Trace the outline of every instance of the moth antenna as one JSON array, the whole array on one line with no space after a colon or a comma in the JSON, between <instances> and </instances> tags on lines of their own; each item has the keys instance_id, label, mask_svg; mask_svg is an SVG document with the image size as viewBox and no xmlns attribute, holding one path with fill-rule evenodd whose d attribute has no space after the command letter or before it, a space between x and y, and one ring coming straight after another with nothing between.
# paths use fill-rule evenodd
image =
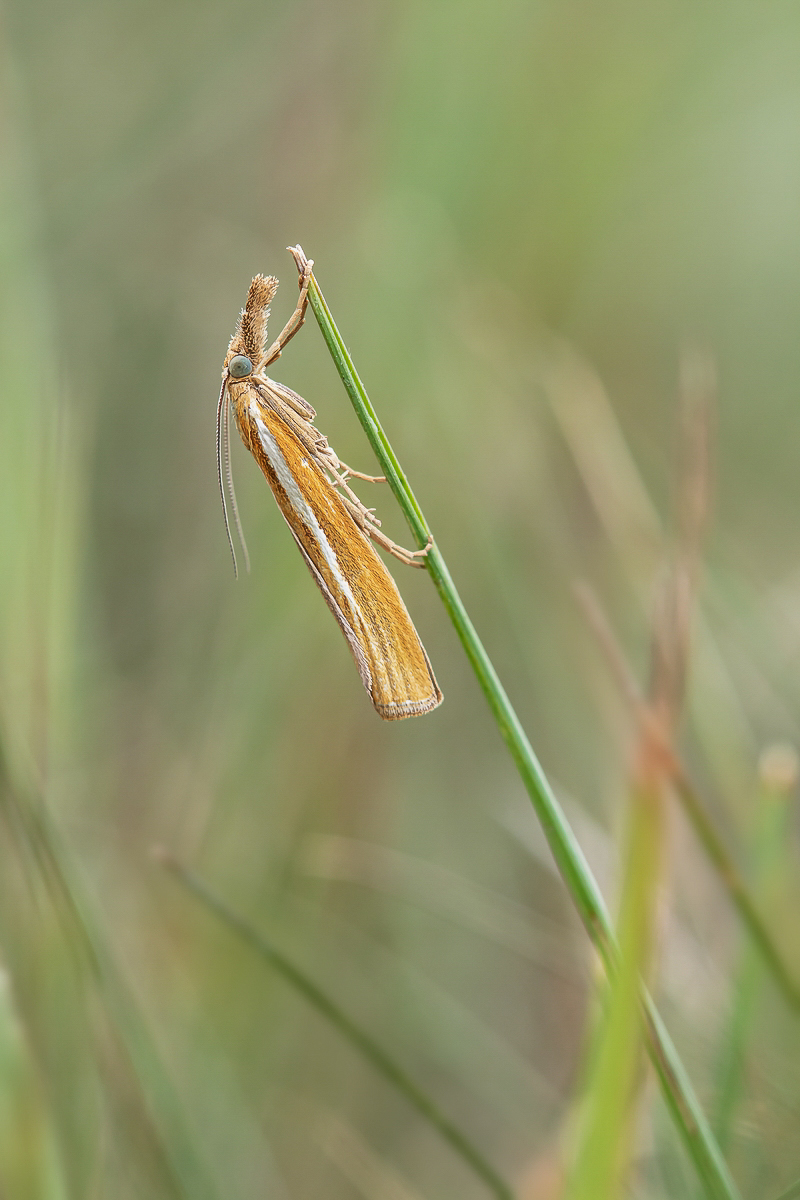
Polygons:
<instances>
[{"instance_id":1,"label":"moth antenna","mask_svg":"<svg viewBox=\"0 0 800 1200\"><path fill-rule=\"evenodd\" d=\"M230 452L230 405L229 401L224 404L223 415L223 434L222 441L224 476L237 535L243 551L247 573L250 574L250 559L238 508L233 480Z\"/></svg>"},{"instance_id":2,"label":"moth antenna","mask_svg":"<svg viewBox=\"0 0 800 1200\"><path fill-rule=\"evenodd\" d=\"M223 377L217 408L216 429L216 448L218 475L218 483L226 531L233 562L235 579L239 577L235 551L230 529L227 510L225 490L223 479L223 409L227 417L226 388L227 378Z\"/></svg>"}]
</instances>

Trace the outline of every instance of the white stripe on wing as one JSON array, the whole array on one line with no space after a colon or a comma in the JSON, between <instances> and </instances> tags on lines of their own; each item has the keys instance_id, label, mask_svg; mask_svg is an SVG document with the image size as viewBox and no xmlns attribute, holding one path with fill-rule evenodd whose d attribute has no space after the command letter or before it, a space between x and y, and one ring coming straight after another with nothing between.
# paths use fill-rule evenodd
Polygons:
<instances>
[{"instance_id":1,"label":"white stripe on wing","mask_svg":"<svg viewBox=\"0 0 800 1200\"><path fill-rule=\"evenodd\" d=\"M289 499L295 513L307 528L316 542L336 582L349 602L354 614L359 612L359 608L349 585L342 572L335 554L313 511L302 493L276 440L263 421L255 401L251 401L250 412L256 424L263 449L281 484Z\"/></svg>"}]
</instances>

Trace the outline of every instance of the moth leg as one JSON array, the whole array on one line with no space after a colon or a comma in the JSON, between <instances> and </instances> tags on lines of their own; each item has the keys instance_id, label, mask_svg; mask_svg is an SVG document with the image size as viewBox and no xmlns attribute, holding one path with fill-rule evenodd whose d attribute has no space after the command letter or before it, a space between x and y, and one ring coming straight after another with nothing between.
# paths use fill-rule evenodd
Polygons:
<instances>
[{"instance_id":1,"label":"moth leg","mask_svg":"<svg viewBox=\"0 0 800 1200\"><path fill-rule=\"evenodd\" d=\"M338 485L341 481L339 475L342 465L335 452L325 437L319 437L315 440L314 457L318 464L332 475L334 483Z\"/></svg>"},{"instance_id":2,"label":"moth leg","mask_svg":"<svg viewBox=\"0 0 800 1200\"><path fill-rule=\"evenodd\" d=\"M433 536L429 535L428 543L423 549L411 551L399 546L380 531L378 522L371 511L366 509L355 496L355 504L346 494L342 498L343 502L358 526L362 531L384 549L406 565L418 568L425 568L425 559L433 543Z\"/></svg>"},{"instance_id":3,"label":"moth leg","mask_svg":"<svg viewBox=\"0 0 800 1200\"><path fill-rule=\"evenodd\" d=\"M351 477L359 479L363 481L374 483L386 482L386 476L384 475L377 477L372 476L356 471L345 464L341 463L342 472L341 479L344 481Z\"/></svg>"},{"instance_id":4,"label":"moth leg","mask_svg":"<svg viewBox=\"0 0 800 1200\"><path fill-rule=\"evenodd\" d=\"M262 372L279 357L287 344L303 325L308 301L308 289L311 277L313 265L313 260L305 260L300 281L300 294L296 308L294 312L277 338L267 351L265 356L257 369Z\"/></svg>"},{"instance_id":5,"label":"moth leg","mask_svg":"<svg viewBox=\"0 0 800 1200\"><path fill-rule=\"evenodd\" d=\"M376 543L406 565L417 568L424 568L426 564L425 560L433 543L433 536L429 535L428 542L424 548L412 552L395 543L372 525L368 525L366 532Z\"/></svg>"},{"instance_id":6,"label":"moth leg","mask_svg":"<svg viewBox=\"0 0 800 1200\"><path fill-rule=\"evenodd\" d=\"M342 498L352 515L358 514L356 520L360 527L364 527L364 522L379 528L381 523L375 514L375 509L368 509L348 485L344 474L340 475L335 471L331 471L334 486L340 487L343 493Z\"/></svg>"}]
</instances>

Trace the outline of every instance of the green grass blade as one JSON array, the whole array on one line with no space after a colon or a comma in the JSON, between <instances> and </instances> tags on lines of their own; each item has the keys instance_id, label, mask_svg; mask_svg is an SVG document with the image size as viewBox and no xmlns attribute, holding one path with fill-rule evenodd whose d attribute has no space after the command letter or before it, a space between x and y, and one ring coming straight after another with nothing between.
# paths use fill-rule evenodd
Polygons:
<instances>
[{"instance_id":1,"label":"green grass blade","mask_svg":"<svg viewBox=\"0 0 800 1200\"><path fill-rule=\"evenodd\" d=\"M618 951L603 897L566 818L458 594L438 546L434 542L427 557L427 569L448 612L535 809L557 865L590 938L610 975L616 970ZM644 990L645 1033L649 1051L669 1109L708 1196L718 1200L735 1200L739 1195L681 1061L649 995ZM426 546L431 531L383 430L314 276L309 288L309 301L355 411L420 548ZM305 260L300 247L291 250L300 271Z\"/></svg>"},{"instance_id":2,"label":"green grass blade","mask_svg":"<svg viewBox=\"0 0 800 1200\"><path fill-rule=\"evenodd\" d=\"M468 1137L452 1123L435 1103L411 1078L322 988L300 970L258 930L230 908L208 888L204 882L162 851L157 856L166 868L219 919L235 932L351 1044L389 1084L393 1086L429 1123L499 1200L513 1200L513 1193Z\"/></svg>"},{"instance_id":3,"label":"green grass blade","mask_svg":"<svg viewBox=\"0 0 800 1200\"><path fill-rule=\"evenodd\" d=\"M620 965L610 984L608 997L594 1040L581 1133L567 1192L567 1200L614 1200L623 1194L630 1156L637 1089L641 1075L642 1027L639 1019L640 979L646 977L651 956L656 912L664 818L663 782L655 778L633 789L628 844L619 920Z\"/></svg>"}]
</instances>

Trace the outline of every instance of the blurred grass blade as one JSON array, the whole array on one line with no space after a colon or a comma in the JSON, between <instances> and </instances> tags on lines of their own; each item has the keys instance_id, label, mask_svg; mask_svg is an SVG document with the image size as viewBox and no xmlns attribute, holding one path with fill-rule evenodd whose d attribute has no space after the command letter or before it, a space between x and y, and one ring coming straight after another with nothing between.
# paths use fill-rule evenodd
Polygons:
<instances>
[{"instance_id":1,"label":"blurred grass blade","mask_svg":"<svg viewBox=\"0 0 800 1200\"><path fill-rule=\"evenodd\" d=\"M780 885L787 872L787 849L791 843L791 800L798 776L798 758L792 747L776 745L765 750L760 762L760 784L754 814L752 840L753 848L753 877L761 895L768 894ZM732 1142L736 1109L744 1089L747 1050L754 1020L763 973L763 964L755 954L752 946L744 945L735 979L731 1012L723 1031L718 1076L714 1123L715 1132L720 1146L725 1150Z\"/></svg>"},{"instance_id":2,"label":"blurred grass blade","mask_svg":"<svg viewBox=\"0 0 800 1200\"><path fill-rule=\"evenodd\" d=\"M591 940L611 977L617 969L618 951L603 897L580 847L459 596L440 551L434 541L426 560L427 568L458 635L536 811L556 863ZM682 1064L649 996L643 992L649 1053L654 1064L671 1113L707 1194L715 1200L733 1200L739 1195ZM313 274L308 297L324 338L362 426L420 548L427 544L430 530L382 428ZM299 246L290 250L300 271L305 257Z\"/></svg>"},{"instance_id":3,"label":"blurred grass blade","mask_svg":"<svg viewBox=\"0 0 800 1200\"><path fill-rule=\"evenodd\" d=\"M183 1108L131 992L116 965L94 913L70 863L69 857L40 797L24 796L10 779L0 743L0 805L8 809L21 836L19 845L33 856L40 878L45 882L65 934L93 975L102 1005L119 1042L150 1123L152 1137L175 1194L190 1200L218 1200L218 1193L186 1122Z\"/></svg>"},{"instance_id":4,"label":"blurred grass blade","mask_svg":"<svg viewBox=\"0 0 800 1200\"><path fill-rule=\"evenodd\" d=\"M610 982L607 1008L596 1038L595 1060L590 1071L583 1128L568 1192L569 1200L613 1200L625 1191L631 1155L638 1083L641 1076L642 1033L638 1009L640 981L649 978L656 937L658 899L666 820L666 798L670 775L670 755L664 751L671 746L683 698L688 658L693 569L689 565L696 556L697 540L689 536L664 577L658 592L651 638L651 674L647 703L638 708L638 737L629 810L629 829L618 931L620 966Z\"/></svg>"},{"instance_id":5,"label":"blurred grass blade","mask_svg":"<svg viewBox=\"0 0 800 1200\"><path fill-rule=\"evenodd\" d=\"M664 815L662 781L654 778L635 787L631 805L631 822L619 922L620 965L608 988L608 994L595 1037L580 1138L566 1194L567 1200L614 1200L623 1194L631 1149L637 1080L640 1071L643 1042L639 1005L640 981L648 972L656 914Z\"/></svg>"},{"instance_id":6,"label":"blurred grass blade","mask_svg":"<svg viewBox=\"0 0 800 1200\"><path fill-rule=\"evenodd\" d=\"M467 1136L448 1119L435 1103L410 1077L334 1000L269 942L257 929L231 909L207 887L204 882L163 851L157 851L156 858L219 919L235 932L350 1043L388 1083L392 1085L431 1125L499 1200L513 1200L513 1193Z\"/></svg>"},{"instance_id":7,"label":"blurred grass blade","mask_svg":"<svg viewBox=\"0 0 800 1200\"><path fill-rule=\"evenodd\" d=\"M17 770L42 771L46 759L52 718L51 689L55 654L65 651L64 639L56 644L50 636L52 616L58 606L53 602L53 528L60 512L70 510L76 475L61 467L69 456L53 354L49 291L42 276L35 229L35 207L27 181L29 170L22 137L15 126L10 65L2 59L4 85L0 94L4 116L0 139L0 421L3 429L0 444L0 552L0 727L7 755Z\"/></svg>"},{"instance_id":8,"label":"blurred grass blade","mask_svg":"<svg viewBox=\"0 0 800 1200\"><path fill-rule=\"evenodd\" d=\"M14 1007L9 978L4 971L0 971L0 1193L16 1200L65 1200L69 1193L57 1148L45 1091L38 1076L37 1066Z\"/></svg>"},{"instance_id":9,"label":"blurred grass blade","mask_svg":"<svg viewBox=\"0 0 800 1200\"><path fill-rule=\"evenodd\" d=\"M369 1200L422 1200L418 1192L412 1190L370 1147L359 1135L357 1131L333 1114L326 1114L319 1122L317 1140L326 1154L361 1196Z\"/></svg>"},{"instance_id":10,"label":"blurred grass blade","mask_svg":"<svg viewBox=\"0 0 800 1200\"><path fill-rule=\"evenodd\" d=\"M672 785L701 845L748 933L766 968L789 1005L796 1010L800 1010L800 989L762 916L747 884L716 830L696 787L684 763L670 745L664 749L669 756ZM612 675L624 700L635 712L642 713L645 701L641 690L596 593L584 580L576 585L576 594L590 627L607 659Z\"/></svg>"},{"instance_id":11,"label":"blurred grass blade","mask_svg":"<svg viewBox=\"0 0 800 1200\"><path fill-rule=\"evenodd\" d=\"M800 989L762 916L746 882L718 835L692 782L682 765L677 761L674 782L675 790L702 846L724 886L764 965L787 1002L796 1011L800 1011Z\"/></svg>"},{"instance_id":12,"label":"blurred grass blade","mask_svg":"<svg viewBox=\"0 0 800 1200\"><path fill-rule=\"evenodd\" d=\"M27 913L58 940L65 962L77 947L81 978L75 987L75 954L69 964L81 1030L97 1021L83 989L88 961L105 1014L132 1069L133 1093L143 1100L150 1135L174 1180L168 1193L198 1200L216 1199L184 1124L182 1111L131 995L123 981L46 806L63 760L61 752L77 706L71 687L75 621L74 598L80 558L83 473L65 387L57 380L48 289L36 229L36 208L24 138L16 125L11 68L3 72L3 121L0 130L0 460L0 549L0 810L13 837L1 846L9 858L1 864L3 949L11 983L42 1059L43 1089L65 1162L65 1172L83 1181L96 1169L100 1122L83 1122L78 1098L98 1085L91 1066L66 1086L60 1069L66 1060L77 1073L76 1061L51 1049L68 1043L73 1032L57 989L64 978L43 945L30 936ZM77 1124L86 1142L75 1149ZM47 891L53 907L41 903ZM10 1187L8 1195L25 1194Z\"/></svg>"}]
</instances>

